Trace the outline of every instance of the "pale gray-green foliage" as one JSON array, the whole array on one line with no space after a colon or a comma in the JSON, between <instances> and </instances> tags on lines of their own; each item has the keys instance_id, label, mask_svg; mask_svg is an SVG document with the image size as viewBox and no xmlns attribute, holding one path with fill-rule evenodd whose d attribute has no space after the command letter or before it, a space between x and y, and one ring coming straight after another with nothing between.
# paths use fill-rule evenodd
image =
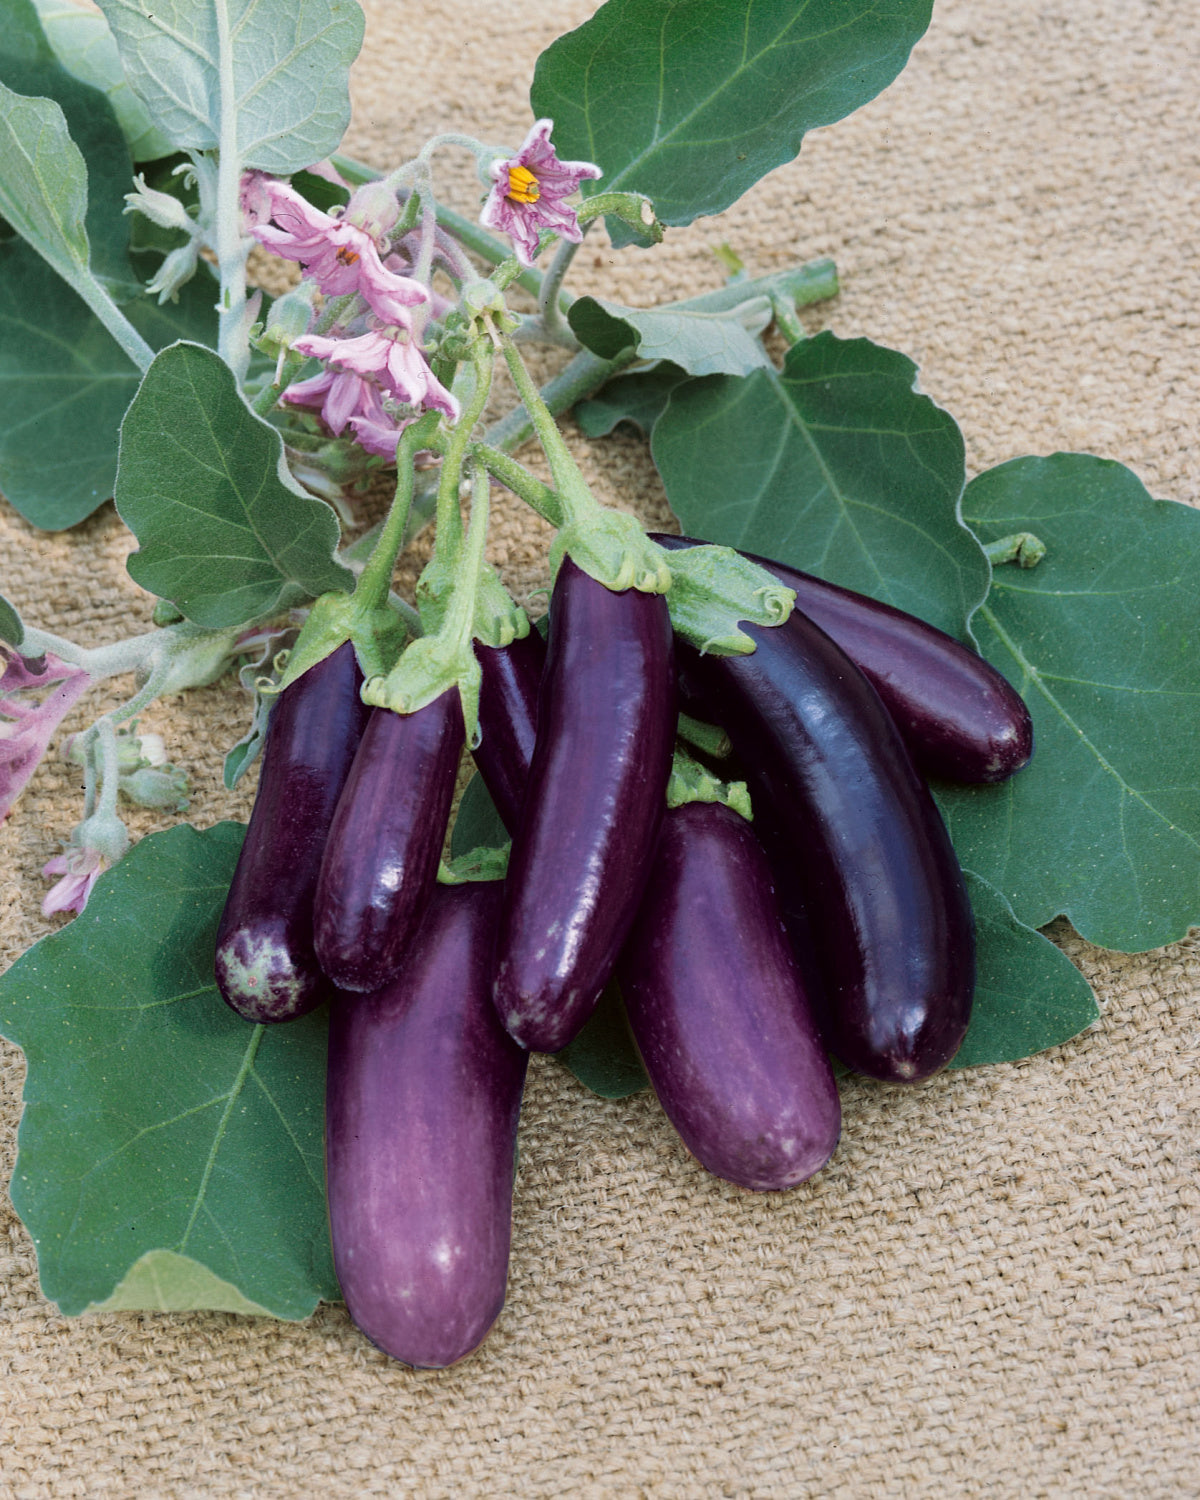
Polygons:
<instances>
[{"instance_id":1,"label":"pale gray-green foliage","mask_svg":"<svg viewBox=\"0 0 1200 1500\"><path fill-rule=\"evenodd\" d=\"M285 176L327 156L338 146L349 119L348 69L361 44L364 18L356 0L159 0L150 12L135 0L99 0L116 39L127 79L167 138L178 148L204 150L217 148L228 122L241 165Z\"/></svg>"},{"instance_id":2,"label":"pale gray-green foliage","mask_svg":"<svg viewBox=\"0 0 1200 1500\"><path fill-rule=\"evenodd\" d=\"M87 171L82 155L71 139L61 107L49 99L23 97L0 83L0 213L65 279L74 282L88 269L89 247L84 221L87 207Z\"/></svg>"},{"instance_id":3,"label":"pale gray-green foliage","mask_svg":"<svg viewBox=\"0 0 1200 1500\"><path fill-rule=\"evenodd\" d=\"M48 42L61 65L76 78L102 91L109 100L135 161L148 161L169 154L172 143L154 125L146 107L129 86L111 30L103 15L82 9L72 0L33 0Z\"/></svg>"},{"instance_id":4,"label":"pale gray-green foliage","mask_svg":"<svg viewBox=\"0 0 1200 1500\"><path fill-rule=\"evenodd\" d=\"M770 305L764 297L727 311L711 313L674 308L636 309L595 297L582 297L572 304L568 315L571 327L587 348L608 359L634 344L640 359L669 361L694 376L721 374L744 375L771 365L757 334L771 321Z\"/></svg>"}]
</instances>

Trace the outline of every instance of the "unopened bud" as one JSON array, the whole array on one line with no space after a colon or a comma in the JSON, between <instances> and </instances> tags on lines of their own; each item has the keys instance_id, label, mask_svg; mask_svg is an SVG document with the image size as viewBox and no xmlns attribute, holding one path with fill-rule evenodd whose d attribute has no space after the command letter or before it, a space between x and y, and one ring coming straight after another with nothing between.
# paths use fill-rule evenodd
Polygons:
<instances>
[{"instance_id":1,"label":"unopened bud","mask_svg":"<svg viewBox=\"0 0 1200 1500\"><path fill-rule=\"evenodd\" d=\"M172 195L147 187L143 175L137 174L134 179L138 191L124 195L126 204L125 213L138 212L164 228L182 230L191 235L196 225L181 202Z\"/></svg>"},{"instance_id":2,"label":"unopened bud","mask_svg":"<svg viewBox=\"0 0 1200 1500\"><path fill-rule=\"evenodd\" d=\"M160 768L144 767L129 775L122 776L119 781L119 791L137 805L149 808L170 808L178 812L184 812L189 804L189 782L186 774L173 766L164 765Z\"/></svg>"},{"instance_id":3,"label":"unopened bud","mask_svg":"<svg viewBox=\"0 0 1200 1500\"><path fill-rule=\"evenodd\" d=\"M378 182L371 182L363 185L354 192L347 205L343 216L344 220L360 228L377 241L391 231L400 220L401 209L395 194Z\"/></svg>"}]
</instances>

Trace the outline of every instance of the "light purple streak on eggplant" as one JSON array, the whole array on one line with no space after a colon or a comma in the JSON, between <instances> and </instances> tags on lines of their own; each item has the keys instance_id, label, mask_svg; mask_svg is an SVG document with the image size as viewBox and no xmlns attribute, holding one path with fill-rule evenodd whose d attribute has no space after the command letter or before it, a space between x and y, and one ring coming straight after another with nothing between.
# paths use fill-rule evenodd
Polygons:
<instances>
[{"instance_id":1,"label":"light purple streak on eggplant","mask_svg":"<svg viewBox=\"0 0 1200 1500\"><path fill-rule=\"evenodd\" d=\"M363 680L351 643L346 643L287 687L271 711L254 807L217 934L215 965L217 984L228 1005L248 1020L261 1023L285 1021L309 1011L329 996L329 984L317 961L313 945L313 901L322 854L334 810L370 712L358 697Z\"/></svg>"},{"instance_id":2,"label":"light purple streak on eggplant","mask_svg":"<svg viewBox=\"0 0 1200 1500\"><path fill-rule=\"evenodd\" d=\"M1033 723L1021 696L989 662L935 627L899 609L762 557L745 554L797 592L796 607L828 634L855 663L880 694L920 770L966 784L1003 781L1027 764L1033 753ZM701 544L689 538L656 535L654 539L671 550Z\"/></svg>"},{"instance_id":3,"label":"light purple streak on eggplant","mask_svg":"<svg viewBox=\"0 0 1200 1500\"><path fill-rule=\"evenodd\" d=\"M539 686L546 654L546 645L536 630L531 629L528 634L504 647L495 649L477 642L474 648L481 665L481 687L479 707L480 742L472 756L501 818L511 835L517 826L533 756L536 735Z\"/></svg>"},{"instance_id":4,"label":"light purple streak on eggplant","mask_svg":"<svg viewBox=\"0 0 1200 1500\"><path fill-rule=\"evenodd\" d=\"M760 1191L789 1189L811 1176L829 1160L839 1139L841 1114L836 1084L778 912L767 859L745 819L720 804L692 803L666 812L651 877L618 971L630 1025L649 1078L663 1108L689 1150L707 1170L746 1188Z\"/></svg>"},{"instance_id":5,"label":"light purple streak on eggplant","mask_svg":"<svg viewBox=\"0 0 1200 1500\"><path fill-rule=\"evenodd\" d=\"M390 985L368 996L338 994L331 1008L326 1114L327 1187L335 1267L352 1319L369 1339L391 1357L419 1367L442 1368L464 1358L481 1344L503 1307L509 1255L518 1116L528 1056L503 1032L491 1003L492 954L501 898L499 881L437 888L400 973Z\"/></svg>"},{"instance_id":6,"label":"light purple streak on eggplant","mask_svg":"<svg viewBox=\"0 0 1200 1500\"><path fill-rule=\"evenodd\" d=\"M613 969L645 885L664 808L676 719L672 634L665 598L632 590L615 594L566 559L561 566L552 597L549 648L539 701L537 738L526 798L512 847L498 955L495 1001L502 1022L523 1047L558 1052L584 1025Z\"/></svg>"},{"instance_id":7,"label":"light purple streak on eggplant","mask_svg":"<svg viewBox=\"0 0 1200 1500\"><path fill-rule=\"evenodd\" d=\"M821 968L821 1027L826 1044L849 1068L893 1082L917 1082L949 1063L967 1030L974 984L974 926L964 882L942 819L877 693L830 637L799 613L783 629L745 625L757 648L749 656L715 657L681 649L681 660L704 701L706 713L725 727L747 774L761 838L800 893Z\"/></svg>"},{"instance_id":8,"label":"light purple streak on eggplant","mask_svg":"<svg viewBox=\"0 0 1200 1500\"><path fill-rule=\"evenodd\" d=\"M379 708L373 710L332 820L314 901L315 950L325 972L339 989L373 991L394 977L431 896L449 817L464 733L459 693L451 688L418 712L403 715Z\"/></svg>"}]
</instances>

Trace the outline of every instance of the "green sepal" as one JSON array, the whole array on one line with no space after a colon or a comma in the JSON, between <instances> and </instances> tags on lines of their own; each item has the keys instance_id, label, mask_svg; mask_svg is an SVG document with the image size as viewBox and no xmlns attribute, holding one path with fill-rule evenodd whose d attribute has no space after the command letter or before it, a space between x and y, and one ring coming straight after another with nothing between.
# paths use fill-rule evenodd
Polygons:
<instances>
[{"instance_id":1,"label":"green sepal","mask_svg":"<svg viewBox=\"0 0 1200 1500\"><path fill-rule=\"evenodd\" d=\"M481 568L477 587L472 628L473 637L491 647L502 647L529 634L530 624L525 611L514 603L492 565L484 563ZM455 577L453 568L448 568L435 552L420 577L416 591L422 626L426 635L436 635L441 629L452 601Z\"/></svg>"},{"instance_id":2,"label":"green sepal","mask_svg":"<svg viewBox=\"0 0 1200 1500\"><path fill-rule=\"evenodd\" d=\"M285 669L277 683L261 691L274 695L281 692L304 673L329 656L348 640L353 641L356 655L365 678L383 677L396 663L407 639L407 628L397 612L386 604L374 607L366 606L355 596L336 592L323 595L316 600L288 658Z\"/></svg>"},{"instance_id":3,"label":"green sepal","mask_svg":"<svg viewBox=\"0 0 1200 1500\"><path fill-rule=\"evenodd\" d=\"M586 200L577 210L577 219L582 228L598 216L612 216L632 230L637 244L642 247L662 243L666 228L657 218L651 200L643 194L635 192L617 191L598 193Z\"/></svg>"},{"instance_id":4,"label":"green sepal","mask_svg":"<svg viewBox=\"0 0 1200 1500\"><path fill-rule=\"evenodd\" d=\"M677 746L674 753L666 794L667 808L677 808L692 802L717 803L728 807L748 821L753 821L753 810L747 786L743 781L723 781Z\"/></svg>"},{"instance_id":5,"label":"green sepal","mask_svg":"<svg viewBox=\"0 0 1200 1500\"><path fill-rule=\"evenodd\" d=\"M597 507L588 510L580 520L568 522L558 533L550 551L551 575L556 575L564 555L568 555L587 574L615 592L635 588L642 592L665 593L671 588L676 557L672 556L669 563L665 552L647 536L638 520L631 514Z\"/></svg>"},{"instance_id":6,"label":"green sepal","mask_svg":"<svg viewBox=\"0 0 1200 1500\"><path fill-rule=\"evenodd\" d=\"M421 637L410 644L388 675L369 677L362 691L362 700L370 706L387 708L400 714L412 714L433 702L449 689L456 688L461 697L464 726L468 745L474 747L478 742L478 709L482 671L469 640L463 645L437 634Z\"/></svg>"},{"instance_id":7,"label":"green sepal","mask_svg":"<svg viewBox=\"0 0 1200 1500\"><path fill-rule=\"evenodd\" d=\"M767 571L727 546L703 545L670 554L673 580L667 601L674 631L702 652L719 655L751 654L756 643L739 628L739 621L770 627L783 624L791 614L796 595Z\"/></svg>"},{"instance_id":8,"label":"green sepal","mask_svg":"<svg viewBox=\"0 0 1200 1500\"><path fill-rule=\"evenodd\" d=\"M511 847L509 843L499 847L477 847L467 853L440 863L437 878L441 884L455 885L478 881L503 880L506 874Z\"/></svg>"},{"instance_id":9,"label":"green sepal","mask_svg":"<svg viewBox=\"0 0 1200 1500\"><path fill-rule=\"evenodd\" d=\"M678 717L677 732L679 737L711 758L721 760L728 758L732 753L732 744L727 731L720 727L694 718L681 712Z\"/></svg>"}]
</instances>

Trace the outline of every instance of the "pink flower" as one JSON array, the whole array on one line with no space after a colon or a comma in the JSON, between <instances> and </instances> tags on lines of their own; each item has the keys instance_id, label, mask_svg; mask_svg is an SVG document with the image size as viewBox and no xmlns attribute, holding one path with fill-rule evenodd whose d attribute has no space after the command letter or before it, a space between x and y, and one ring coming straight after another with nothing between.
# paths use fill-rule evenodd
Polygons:
<instances>
[{"instance_id":1,"label":"pink flower","mask_svg":"<svg viewBox=\"0 0 1200 1500\"><path fill-rule=\"evenodd\" d=\"M420 347L400 329L396 336L380 330L372 330L353 338L337 339L308 334L294 342L293 347L299 352L325 361L335 371L353 374L379 385L383 391L406 405L440 410L453 419L459 415L458 403L433 374Z\"/></svg>"},{"instance_id":2,"label":"pink flower","mask_svg":"<svg viewBox=\"0 0 1200 1500\"><path fill-rule=\"evenodd\" d=\"M397 419L388 414L376 388L374 409L364 409L349 418L357 440L365 450L394 462L398 440L403 430L414 418L408 417Z\"/></svg>"},{"instance_id":3,"label":"pink flower","mask_svg":"<svg viewBox=\"0 0 1200 1500\"><path fill-rule=\"evenodd\" d=\"M44 916L50 916L64 911L83 912L93 887L108 863L98 850L70 845L63 855L55 856L46 863L42 870L43 877L62 876L44 898L41 909Z\"/></svg>"},{"instance_id":4,"label":"pink flower","mask_svg":"<svg viewBox=\"0 0 1200 1500\"><path fill-rule=\"evenodd\" d=\"M378 388L356 374L326 369L314 377L294 383L283 392L281 400L287 404L318 410L325 424L335 436L341 435L351 418L356 412L368 409L373 396L377 399Z\"/></svg>"},{"instance_id":5,"label":"pink flower","mask_svg":"<svg viewBox=\"0 0 1200 1500\"><path fill-rule=\"evenodd\" d=\"M539 230L554 230L564 238L578 244L582 237L575 208L568 206L565 200L577 191L581 180L600 178L602 170L590 162L560 161L549 139L554 122L544 119L536 121L515 157L494 161L489 170L494 183L480 215L480 223L510 236L517 259L529 267L538 251Z\"/></svg>"},{"instance_id":6,"label":"pink flower","mask_svg":"<svg viewBox=\"0 0 1200 1500\"><path fill-rule=\"evenodd\" d=\"M44 658L42 672L31 671L31 663L16 652L0 647L0 662L5 666L0 679L0 820L5 818L45 753L56 728L91 683L88 673L68 665L49 653ZM39 703L32 695L38 690L48 690Z\"/></svg>"},{"instance_id":7,"label":"pink flower","mask_svg":"<svg viewBox=\"0 0 1200 1500\"><path fill-rule=\"evenodd\" d=\"M384 321L411 329L411 308L428 302L428 292L418 281L390 272L383 264L374 240L363 227L321 212L288 185L256 172L243 179L242 202L249 230L268 250L303 265L325 294L335 296L361 292L374 312Z\"/></svg>"}]
</instances>

